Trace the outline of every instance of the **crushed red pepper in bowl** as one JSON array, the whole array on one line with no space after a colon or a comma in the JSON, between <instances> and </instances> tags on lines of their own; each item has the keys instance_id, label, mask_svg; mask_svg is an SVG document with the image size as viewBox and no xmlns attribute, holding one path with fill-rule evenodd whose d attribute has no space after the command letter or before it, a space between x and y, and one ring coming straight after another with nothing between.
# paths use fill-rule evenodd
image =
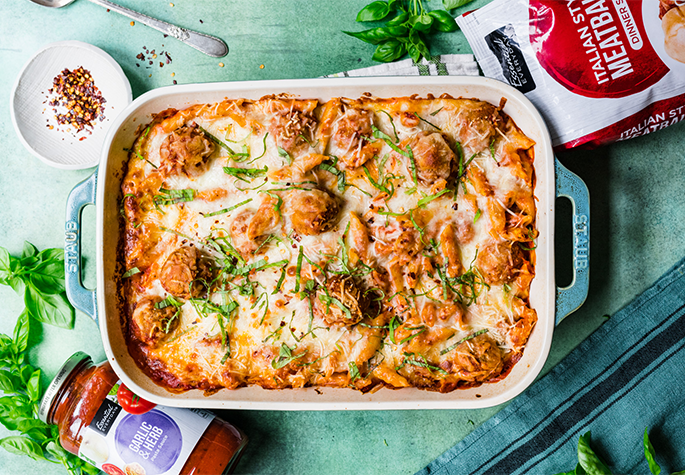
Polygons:
<instances>
[{"instance_id":1,"label":"crushed red pepper in bowl","mask_svg":"<svg viewBox=\"0 0 685 475\"><path fill-rule=\"evenodd\" d=\"M86 127L93 128L97 121L102 122L105 118L104 112L106 100L98 89L90 72L81 66L73 70L65 69L53 79L53 87L47 91L55 96L49 103L53 108L57 122L61 125L69 125L73 127L76 133L83 131ZM58 111L57 107L66 108L65 112Z\"/></svg>"}]
</instances>

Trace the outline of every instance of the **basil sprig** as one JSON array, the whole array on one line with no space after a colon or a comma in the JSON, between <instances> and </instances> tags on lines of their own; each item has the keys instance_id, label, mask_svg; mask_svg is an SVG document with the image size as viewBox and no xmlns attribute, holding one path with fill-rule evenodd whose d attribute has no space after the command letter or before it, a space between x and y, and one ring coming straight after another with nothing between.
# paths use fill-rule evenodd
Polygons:
<instances>
[{"instance_id":1,"label":"basil sprig","mask_svg":"<svg viewBox=\"0 0 685 475\"><path fill-rule=\"evenodd\" d=\"M560 473L556 475L612 475L613 473L607 465L593 450L590 444L591 440L591 432L589 431L579 437L577 452L578 462L575 468L570 471ZM645 458L648 463L650 471L653 475L660 475L662 469L655 460L656 454L648 435L649 429L648 427L644 430L643 441L643 445ZM672 472L671 475L685 475L685 469L684 471Z\"/></svg>"},{"instance_id":2,"label":"basil sprig","mask_svg":"<svg viewBox=\"0 0 685 475\"><path fill-rule=\"evenodd\" d=\"M29 316L38 321L64 328L73 328L74 316L74 310L67 300L64 284L64 250L52 248L40 251L32 244L26 241L20 258L12 257L5 248L0 247L0 283L11 286L19 295L23 292L25 305Z\"/></svg>"},{"instance_id":3,"label":"basil sprig","mask_svg":"<svg viewBox=\"0 0 685 475\"><path fill-rule=\"evenodd\" d=\"M444 10L435 10L429 11L425 9L422 0L389 0L387 1L374 1L365 6L357 15L356 22L371 22L386 21L384 26L369 29L358 32L342 31L346 34L352 36L377 47L372 59L381 62L392 62L407 54L417 63L423 58L431 59L426 36L433 32L452 32L458 29L454 18L447 11L464 5L473 0L442 0ZM393 17L387 20L389 16Z\"/></svg>"},{"instance_id":4,"label":"basil sprig","mask_svg":"<svg viewBox=\"0 0 685 475\"><path fill-rule=\"evenodd\" d=\"M94 475L99 473L98 469L64 450L60 445L58 426L45 423L35 417L38 412L42 395L40 380L42 371L28 363L29 338L31 327L26 309L18 318L12 336L0 333L0 390L4 394L0 399L0 423L10 431L18 433L0 439L0 447L15 455L25 455L37 460L62 464L71 475L83 474Z\"/></svg>"}]
</instances>

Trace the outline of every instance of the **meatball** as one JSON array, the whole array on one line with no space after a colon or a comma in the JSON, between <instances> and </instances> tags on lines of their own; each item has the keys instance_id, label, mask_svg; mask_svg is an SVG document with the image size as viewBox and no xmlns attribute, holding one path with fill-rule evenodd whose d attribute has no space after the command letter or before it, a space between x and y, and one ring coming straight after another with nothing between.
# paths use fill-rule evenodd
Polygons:
<instances>
[{"instance_id":1,"label":"meatball","mask_svg":"<svg viewBox=\"0 0 685 475\"><path fill-rule=\"evenodd\" d=\"M205 135L194 122L193 124L180 127L171 133L163 142L160 147L161 169L164 173L169 174L181 171L190 176L196 176L206 170L208 158L215 150L214 143L209 139Z\"/></svg>"},{"instance_id":2,"label":"meatball","mask_svg":"<svg viewBox=\"0 0 685 475\"><path fill-rule=\"evenodd\" d=\"M360 291L351 277L339 275L335 275L326 282L326 291L320 291L316 302L315 302L317 313L321 314L323 318L329 326L337 325L340 326L356 324L363 319L363 314L360 302L362 296ZM329 299L335 299L342 304L344 308Z\"/></svg>"},{"instance_id":3,"label":"meatball","mask_svg":"<svg viewBox=\"0 0 685 475\"><path fill-rule=\"evenodd\" d=\"M309 145L308 140L313 142L313 131L316 126L316 121L310 114L294 109L292 110L285 110L276 114L272 120L269 130L272 135L275 139L277 145L286 151L291 154L295 154L302 148Z\"/></svg>"},{"instance_id":4,"label":"meatball","mask_svg":"<svg viewBox=\"0 0 685 475\"><path fill-rule=\"evenodd\" d=\"M445 359L439 366L449 372L460 374L458 375L468 381L484 381L488 379L490 375L499 373L502 366L502 352L494 340L486 334L482 334L460 344L453 350L445 355L449 359Z\"/></svg>"},{"instance_id":5,"label":"meatball","mask_svg":"<svg viewBox=\"0 0 685 475\"><path fill-rule=\"evenodd\" d=\"M685 64L685 5L680 6L675 6L665 13L662 20L662 28L665 36L664 43L664 48L667 54L674 59Z\"/></svg>"},{"instance_id":6,"label":"meatball","mask_svg":"<svg viewBox=\"0 0 685 475\"><path fill-rule=\"evenodd\" d=\"M476 261L476 265L483 275L485 281L489 284L498 284L511 282L516 276L517 271L523 264L523 254L520 248L514 242L508 241L489 244L480 250Z\"/></svg>"},{"instance_id":7,"label":"meatball","mask_svg":"<svg viewBox=\"0 0 685 475\"><path fill-rule=\"evenodd\" d=\"M451 171L451 163L456 157L443 137L441 133L430 133L424 131L413 137L409 144L411 148L416 166L418 178L427 183L432 183L440 179L447 179Z\"/></svg>"},{"instance_id":8,"label":"meatball","mask_svg":"<svg viewBox=\"0 0 685 475\"><path fill-rule=\"evenodd\" d=\"M204 290L203 280L206 281L210 276L209 266L204 262L199 260L197 251L195 247L186 246L178 249L169 256L162 267L159 278L162 286L165 290L176 297L188 299L189 298L199 296Z\"/></svg>"},{"instance_id":9,"label":"meatball","mask_svg":"<svg viewBox=\"0 0 685 475\"><path fill-rule=\"evenodd\" d=\"M462 102L457 124L459 134L457 138L468 154L480 152L489 148L491 141L499 135L497 129L503 130L503 119L499 109L490 103L471 100L466 100Z\"/></svg>"},{"instance_id":10,"label":"meatball","mask_svg":"<svg viewBox=\"0 0 685 475\"><path fill-rule=\"evenodd\" d=\"M339 148L347 150L348 151L340 156L341 161L349 168L358 168L371 158L379 151L381 144L372 143L368 140L373 135L371 113L366 110L348 108L345 112L344 116L338 121L334 139Z\"/></svg>"},{"instance_id":11,"label":"meatball","mask_svg":"<svg viewBox=\"0 0 685 475\"><path fill-rule=\"evenodd\" d=\"M155 306L164 299L157 297L151 298L144 298L138 302L131 319L131 330L133 334L138 340L147 345L153 347L157 345L167 334L171 332L177 327L180 320L178 313L180 309L175 306L171 305L161 308Z\"/></svg>"},{"instance_id":12,"label":"meatball","mask_svg":"<svg viewBox=\"0 0 685 475\"><path fill-rule=\"evenodd\" d=\"M291 219L294 230L299 234L308 235L316 235L329 230L334 226L339 209L338 204L334 198L328 193L317 189L307 190L308 191L300 190L293 191L290 204L292 208L291 213Z\"/></svg>"}]
</instances>

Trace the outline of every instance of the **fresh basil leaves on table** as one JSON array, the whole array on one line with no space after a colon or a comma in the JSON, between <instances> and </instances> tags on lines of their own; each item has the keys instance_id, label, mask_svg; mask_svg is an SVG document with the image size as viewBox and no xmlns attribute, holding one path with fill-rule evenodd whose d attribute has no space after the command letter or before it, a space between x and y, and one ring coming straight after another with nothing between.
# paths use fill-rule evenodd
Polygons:
<instances>
[{"instance_id":1,"label":"fresh basil leaves on table","mask_svg":"<svg viewBox=\"0 0 685 475\"><path fill-rule=\"evenodd\" d=\"M64 250L52 248L40 251L32 244L26 241L20 258L11 256L5 248L0 247L0 283L11 286L19 295L23 292L25 305L29 316L38 321L64 328L73 328L74 318L74 310L67 300L64 284Z\"/></svg>"},{"instance_id":2,"label":"fresh basil leaves on table","mask_svg":"<svg viewBox=\"0 0 685 475\"><path fill-rule=\"evenodd\" d=\"M594 451L590 445L591 439L591 432L589 431L580 436L577 449L578 459L578 463L574 470L557 474L558 475L613 475L610 469ZM648 428L645 428L643 439L643 445L645 458L649 465L650 472L654 475L661 475L661 468L655 460L656 454L648 435ZM681 471L670 474L673 475L685 475L685 471Z\"/></svg>"},{"instance_id":3,"label":"fresh basil leaves on table","mask_svg":"<svg viewBox=\"0 0 685 475\"><path fill-rule=\"evenodd\" d=\"M64 450L59 443L58 426L45 423L36 417L42 396L40 380L41 370L30 365L27 360L29 336L31 325L27 309L18 318L13 335L0 334L0 390L3 394L0 398L0 421L8 430L17 432L21 435L13 435L0 439L0 446L9 452L18 455L25 455L34 459L61 464L73 475L84 474L93 475L98 474L99 470Z\"/></svg>"},{"instance_id":4,"label":"fresh basil leaves on table","mask_svg":"<svg viewBox=\"0 0 685 475\"><path fill-rule=\"evenodd\" d=\"M363 41L378 46L372 59L381 62L392 62L407 54L417 63L422 57L427 59L431 58L426 35L432 32L450 32L457 31L458 27L454 19L447 10L451 10L469 3L474 0L441 0L445 10L433 10L429 11L425 9L422 0L389 0L387 1L374 1L364 7L357 15L356 22L374 22L381 21L392 15L391 19L387 20L385 26L368 29L360 32L354 32L344 31L344 33L357 38Z\"/></svg>"}]
</instances>

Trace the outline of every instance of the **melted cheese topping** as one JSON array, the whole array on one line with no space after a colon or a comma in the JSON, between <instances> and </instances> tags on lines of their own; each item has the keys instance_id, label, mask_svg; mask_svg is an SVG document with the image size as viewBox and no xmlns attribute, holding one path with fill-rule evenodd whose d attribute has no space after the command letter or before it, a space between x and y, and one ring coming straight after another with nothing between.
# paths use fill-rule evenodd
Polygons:
<instances>
[{"instance_id":1,"label":"melted cheese topping","mask_svg":"<svg viewBox=\"0 0 685 475\"><path fill-rule=\"evenodd\" d=\"M527 300L534 269L535 210L532 143L500 109L486 102L445 96L440 98L334 99L324 103L273 96L256 101L235 100L160 113L135 141L122 185L125 223L122 239L127 277L123 279L127 336L141 366L159 382L174 390L233 388L253 384L274 388L326 385L361 389L413 386L445 392L501 379L519 359L537 317Z\"/></svg>"}]
</instances>

